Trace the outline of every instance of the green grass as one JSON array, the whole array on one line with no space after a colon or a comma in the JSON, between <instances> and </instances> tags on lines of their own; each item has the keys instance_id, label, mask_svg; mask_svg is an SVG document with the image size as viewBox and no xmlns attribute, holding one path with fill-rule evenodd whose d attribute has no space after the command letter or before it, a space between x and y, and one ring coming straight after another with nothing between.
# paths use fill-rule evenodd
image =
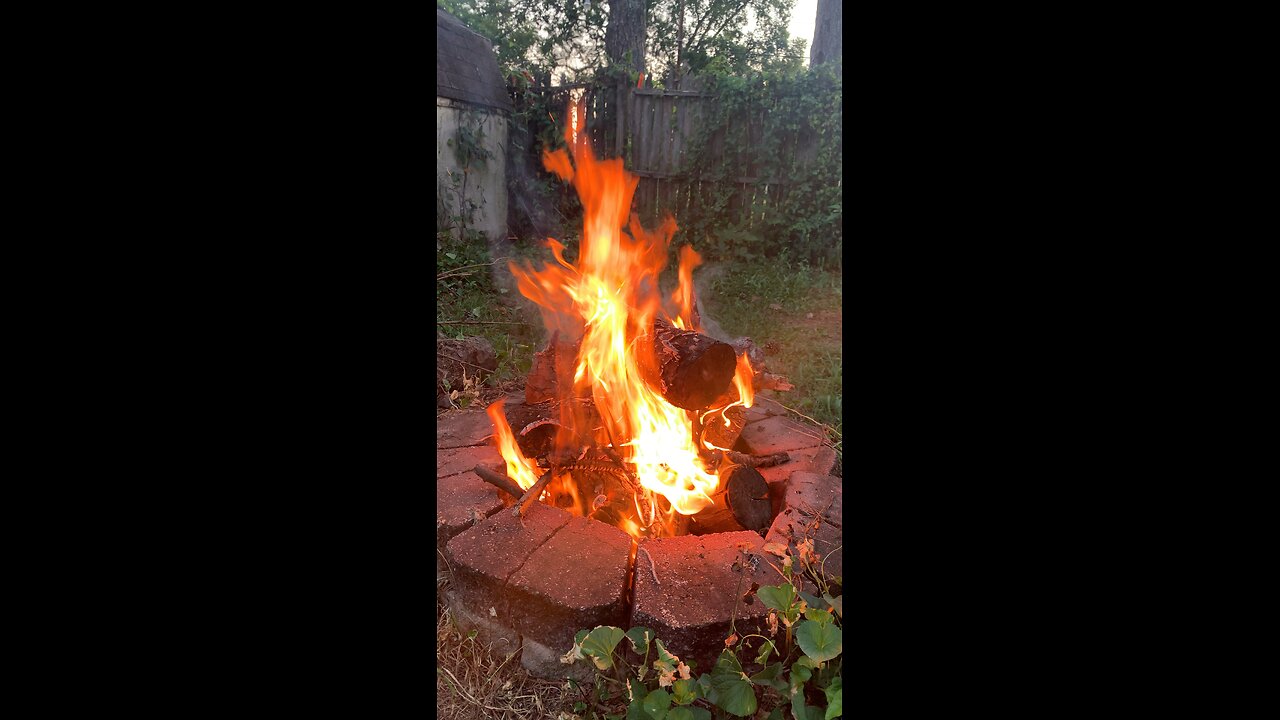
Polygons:
<instances>
[{"instance_id":1,"label":"green grass","mask_svg":"<svg viewBox=\"0 0 1280 720\"><path fill-rule=\"evenodd\" d=\"M544 335L539 316L525 308L526 302L504 297L507 289L494 287L490 266L468 267L493 262L482 242L461 243L450 239L447 234L438 234L437 277L447 275L436 282L436 321L467 321L468 324L437 324L437 330L449 337L480 336L489 340L497 354L498 370L485 383L493 388L515 380L522 380L530 370L533 353L537 351ZM512 323L508 324L470 324L479 322Z\"/></svg>"},{"instance_id":2,"label":"green grass","mask_svg":"<svg viewBox=\"0 0 1280 720\"><path fill-rule=\"evenodd\" d=\"M727 264L713 282L705 304L708 312L730 336L747 336L766 351L766 363L770 371L787 377L796 389L786 393L765 392L782 403L842 432L842 277L841 273L779 258L774 260L747 264Z\"/></svg>"}]
</instances>

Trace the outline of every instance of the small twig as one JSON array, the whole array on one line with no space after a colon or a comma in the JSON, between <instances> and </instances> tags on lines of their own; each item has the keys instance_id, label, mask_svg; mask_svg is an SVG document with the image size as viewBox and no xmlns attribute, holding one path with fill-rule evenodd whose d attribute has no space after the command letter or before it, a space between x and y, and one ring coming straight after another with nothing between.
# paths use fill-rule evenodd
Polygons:
<instances>
[{"instance_id":1,"label":"small twig","mask_svg":"<svg viewBox=\"0 0 1280 720\"><path fill-rule=\"evenodd\" d=\"M780 406L789 411L816 424L829 430L838 437L842 437L841 433L830 426L820 422L804 414L777 401L776 398L770 398L770 400L776 403Z\"/></svg>"},{"instance_id":2,"label":"small twig","mask_svg":"<svg viewBox=\"0 0 1280 720\"><path fill-rule=\"evenodd\" d=\"M750 455L730 450L724 452L725 458L738 465L743 465L755 468L760 467L770 467L782 464L787 462L791 459L789 455L786 451L771 454L759 455Z\"/></svg>"},{"instance_id":3,"label":"small twig","mask_svg":"<svg viewBox=\"0 0 1280 720\"><path fill-rule=\"evenodd\" d=\"M647 548L642 547L641 550L649 560L649 565L654 582L657 587L660 587L660 583L656 574L655 563Z\"/></svg>"},{"instance_id":4,"label":"small twig","mask_svg":"<svg viewBox=\"0 0 1280 720\"><path fill-rule=\"evenodd\" d=\"M529 323L509 321L436 321L436 325L518 325L531 326Z\"/></svg>"},{"instance_id":5,"label":"small twig","mask_svg":"<svg viewBox=\"0 0 1280 720\"><path fill-rule=\"evenodd\" d=\"M437 280L448 277L457 272L466 269L484 267L493 265L502 260L509 260L509 257L500 257L488 263L484 263L472 265L463 266L449 270L437 276Z\"/></svg>"},{"instance_id":6,"label":"small twig","mask_svg":"<svg viewBox=\"0 0 1280 720\"><path fill-rule=\"evenodd\" d=\"M548 469L539 479L517 502L515 507L512 510L512 515L518 517L522 518L529 508L540 495L543 490L549 483L553 476L553 471Z\"/></svg>"},{"instance_id":7,"label":"small twig","mask_svg":"<svg viewBox=\"0 0 1280 720\"><path fill-rule=\"evenodd\" d=\"M473 472L483 480L488 483L506 492L515 499L519 499L523 495L523 491L520 486L503 473L499 474L480 465L473 467Z\"/></svg>"}]
</instances>

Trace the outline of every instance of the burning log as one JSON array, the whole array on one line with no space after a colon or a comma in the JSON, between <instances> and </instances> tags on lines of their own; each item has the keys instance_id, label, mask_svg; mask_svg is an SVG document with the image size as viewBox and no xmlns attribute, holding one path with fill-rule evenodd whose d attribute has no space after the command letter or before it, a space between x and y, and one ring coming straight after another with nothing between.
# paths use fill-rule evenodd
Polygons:
<instances>
[{"instance_id":1,"label":"burning log","mask_svg":"<svg viewBox=\"0 0 1280 720\"><path fill-rule=\"evenodd\" d=\"M566 402L542 402L531 404L517 404L504 407L504 414L522 452L528 457L533 458L545 455L556 447L582 446L587 444L579 434L563 424L567 418L576 418L571 427L580 428L594 428L602 423L593 403L590 399L574 399Z\"/></svg>"},{"instance_id":2,"label":"burning log","mask_svg":"<svg viewBox=\"0 0 1280 720\"><path fill-rule=\"evenodd\" d=\"M698 535L746 530L759 531L768 528L773 520L767 482L757 470L749 466L730 464L722 467L719 472L721 480L719 490L711 497L714 503L692 517L691 534Z\"/></svg>"},{"instance_id":3,"label":"burning log","mask_svg":"<svg viewBox=\"0 0 1280 720\"><path fill-rule=\"evenodd\" d=\"M736 356L731 346L697 332L684 330L675 327L665 320L656 319L652 333L653 357L656 367L646 367L647 380L667 401L680 408L698 411L707 407L730 387L736 370Z\"/></svg>"},{"instance_id":4,"label":"burning log","mask_svg":"<svg viewBox=\"0 0 1280 720\"><path fill-rule=\"evenodd\" d=\"M550 482L554 475L553 471L547 470L534 485L517 500L515 507L512 508L512 515L518 517L522 518L529 508L540 496L542 492Z\"/></svg>"},{"instance_id":5,"label":"burning log","mask_svg":"<svg viewBox=\"0 0 1280 720\"><path fill-rule=\"evenodd\" d=\"M720 449L730 449L738 439L746 423L746 409L739 405L727 409L722 413L718 412L710 414L706 419L706 425L702 433L702 440ZM699 443L700 450L706 449L704 444ZM725 419L729 421L726 426Z\"/></svg>"},{"instance_id":6,"label":"burning log","mask_svg":"<svg viewBox=\"0 0 1280 720\"><path fill-rule=\"evenodd\" d=\"M581 341L571 344L559 341L558 329L551 337L546 348L535 354L525 387L526 403L532 405L562 397L561 388L571 388Z\"/></svg>"}]
</instances>

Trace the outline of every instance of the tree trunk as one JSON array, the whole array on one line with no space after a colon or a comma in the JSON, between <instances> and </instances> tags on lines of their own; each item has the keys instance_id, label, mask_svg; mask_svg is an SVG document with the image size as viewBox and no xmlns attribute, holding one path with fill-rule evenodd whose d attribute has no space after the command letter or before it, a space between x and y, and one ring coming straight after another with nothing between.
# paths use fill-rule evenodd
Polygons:
<instances>
[{"instance_id":1,"label":"tree trunk","mask_svg":"<svg viewBox=\"0 0 1280 720\"><path fill-rule=\"evenodd\" d=\"M837 76L841 76L842 40L842 3L836 0L817 0L816 22L810 57L810 68L827 63L833 63L833 69Z\"/></svg>"},{"instance_id":2,"label":"tree trunk","mask_svg":"<svg viewBox=\"0 0 1280 720\"><path fill-rule=\"evenodd\" d=\"M647 25L646 12L646 3L642 0L610 0L605 40L606 53L613 63L626 67L631 72L640 73L645 71L645 50Z\"/></svg>"}]
</instances>

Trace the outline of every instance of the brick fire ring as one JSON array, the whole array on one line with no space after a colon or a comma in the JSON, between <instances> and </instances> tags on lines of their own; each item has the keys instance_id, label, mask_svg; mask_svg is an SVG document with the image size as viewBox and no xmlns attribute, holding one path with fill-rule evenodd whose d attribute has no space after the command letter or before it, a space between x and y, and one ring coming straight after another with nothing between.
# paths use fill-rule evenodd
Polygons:
<instances>
[{"instance_id":1,"label":"brick fire ring","mask_svg":"<svg viewBox=\"0 0 1280 720\"><path fill-rule=\"evenodd\" d=\"M522 648L521 663L533 677L591 679L591 663L561 664L558 659L572 647L575 632L602 625L651 627L672 653L708 669L724 646L735 604L735 589L743 589L736 627L739 635L763 631L767 611L750 592L753 588L783 582L762 550L767 541L790 545L795 555L795 541L821 516L813 542L829 575L842 576L842 490L834 453L819 428L796 420L775 402L760 396L748 412L741 438L753 454L788 452L791 461L759 470L769 484L776 518L764 537L750 531L641 540L636 547L620 528L535 502L522 522L505 511L513 501L471 472L477 464L496 465L502 461L491 441L492 426L483 409L449 412L437 419L437 578L447 575L452 581L444 596L456 624L505 655ZM734 569L739 549L745 542L749 561L743 570ZM507 396L507 407L523 403L523 391Z\"/></svg>"}]
</instances>

